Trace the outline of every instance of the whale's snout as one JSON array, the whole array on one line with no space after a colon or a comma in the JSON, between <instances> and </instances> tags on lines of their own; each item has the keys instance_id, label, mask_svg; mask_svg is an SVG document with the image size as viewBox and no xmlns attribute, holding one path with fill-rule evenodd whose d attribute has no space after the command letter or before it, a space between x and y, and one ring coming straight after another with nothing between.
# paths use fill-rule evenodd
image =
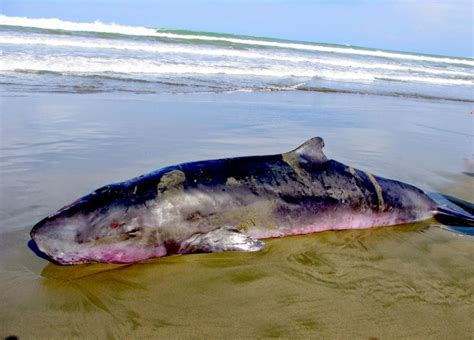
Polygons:
<instances>
[{"instance_id":1,"label":"whale's snout","mask_svg":"<svg viewBox=\"0 0 474 340\"><path fill-rule=\"evenodd\" d=\"M79 200L37 223L30 232L31 238L39 251L44 254L54 262L61 264L76 264L97 262L120 263L131 263L153 257L163 256L167 251L160 238L149 227L149 210L144 206L132 207L121 202L110 202L106 200L99 194L93 194Z\"/></svg>"},{"instance_id":2,"label":"whale's snout","mask_svg":"<svg viewBox=\"0 0 474 340\"><path fill-rule=\"evenodd\" d=\"M30 233L31 238L39 251L46 255L52 260L61 264L70 263L79 263L80 259L72 253L78 248L78 244L76 241L77 230L80 230L83 225L78 219L69 219L58 216L54 216L52 217L48 217L37 223L32 229Z\"/></svg>"}]
</instances>

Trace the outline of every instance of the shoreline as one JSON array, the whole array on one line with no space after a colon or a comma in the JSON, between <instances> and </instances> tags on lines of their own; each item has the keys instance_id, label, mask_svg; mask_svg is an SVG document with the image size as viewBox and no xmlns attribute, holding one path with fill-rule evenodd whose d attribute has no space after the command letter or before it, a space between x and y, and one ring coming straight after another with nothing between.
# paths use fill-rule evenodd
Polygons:
<instances>
[{"instance_id":1,"label":"shoreline","mask_svg":"<svg viewBox=\"0 0 474 340\"><path fill-rule=\"evenodd\" d=\"M418 337L428 334L437 337L467 337L474 332L470 316L473 312L473 270L472 237L457 235L429 223L324 233L270 240L262 252L251 254L233 253L174 256L147 261L130 266L94 265L63 267L51 264L35 255L27 246L31 226L49 213L102 185L127 179L169 165L188 161L286 152L311 137L322 136L326 141L325 153L328 157L379 175L408 182L427 190L441 191L473 202L472 177L464 174L472 171L466 159L472 156L472 105L463 103L312 92L240 93L170 95L76 94L35 94L24 97L2 97L0 156L0 247L1 251L0 272L1 299L5 306L0 313L1 336L36 337L125 337L175 336L308 337L317 334L322 337Z\"/></svg>"}]
</instances>

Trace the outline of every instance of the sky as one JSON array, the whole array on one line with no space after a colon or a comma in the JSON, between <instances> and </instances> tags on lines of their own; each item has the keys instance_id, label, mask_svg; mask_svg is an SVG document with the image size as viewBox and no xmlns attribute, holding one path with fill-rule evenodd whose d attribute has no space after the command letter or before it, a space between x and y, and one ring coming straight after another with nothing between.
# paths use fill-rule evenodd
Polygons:
<instances>
[{"instance_id":1,"label":"sky","mask_svg":"<svg viewBox=\"0 0 474 340\"><path fill-rule=\"evenodd\" d=\"M0 13L10 16L23 16L33 18L57 18L64 20L79 22L90 22L98 20L108 24L112 22L125 25L180 29L239 34L326 43L344 44L392 50L465 57L473 57L474 44L473 37L473 5L471 0L325 0L176 0L172 1L130 0L0 0Z\"/></svg>"}]
</instances>

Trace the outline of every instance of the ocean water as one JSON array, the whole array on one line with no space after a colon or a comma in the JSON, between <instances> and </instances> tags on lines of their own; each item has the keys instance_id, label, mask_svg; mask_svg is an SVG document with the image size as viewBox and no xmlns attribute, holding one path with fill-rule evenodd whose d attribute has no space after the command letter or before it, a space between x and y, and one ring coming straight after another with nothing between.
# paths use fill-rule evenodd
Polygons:
<instances>
[{"instance_id":1,"label":"ocean water","mask_svg":"<svg viewBox=\"0 0 474 340\"><path fill-rule=\"evenodd\" d=\"M2 91L65 92L108 92L123 91L139 93L172 93L250 91L310 91L337 92L445 99L474 102L472 94L474 82L474 59L417 54L364 48L360 47L303 42L224 34L127 26L101 23L77 23L51 19L33 19L0 15L0 79Z\"/></svg>"},{"instance_id":2,"label":"ocean water","mask_svg":"<svg viewBox=\"0 0 474 340\"><path fill-rule=\"evenodd\" d=\"M132 265L97 264L59 267L35 255L27 246L30 228L46 215L105 184L121 181L173 164L196 160L285 152L314 136L324 137L326 156L381 176L398 179L424 189L474 201L474 105L472 95L472 59L423 55L349 47L204 33L162 30L94 23L88 24L0 16L1 57L0 118L0 315L0 339L13 335L22 339L107 338L347 338L366 339L389 338L440 338L471 339L474 332L474 237L453 231L433 220L401 226L322 233L268 240L262 253L199 254L159 258Z\"/></svg>"}]
</instances>

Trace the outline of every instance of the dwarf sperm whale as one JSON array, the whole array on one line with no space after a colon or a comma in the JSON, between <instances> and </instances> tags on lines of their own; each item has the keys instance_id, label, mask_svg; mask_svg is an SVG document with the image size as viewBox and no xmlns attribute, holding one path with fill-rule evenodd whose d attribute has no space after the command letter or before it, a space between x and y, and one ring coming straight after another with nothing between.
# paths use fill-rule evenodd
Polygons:
<instances>
[{"instance_id":1,"label":"dwarf sperm whale","mask_svg":"<svg viewBox=\"0 0 474 340\"><path fill-rule=\"evenodd\" d=\"M201 252L258 251L264 247L262 239L332 230L365 228L400 224L428 219L437 214L457 214L442 208L421 190L411 185L394 180L383 178L327 158L323 152L324 140L316 136L294 150L283 154L243 157L193 162L167 167L127 181L104 186L68 205L36 224L31 231L31 237L40 251L59 264L74 264L98 262L117 263L131 263L160 256ZM460 216L472 222L472 214Z\"/></svg>"}]
</instances>

